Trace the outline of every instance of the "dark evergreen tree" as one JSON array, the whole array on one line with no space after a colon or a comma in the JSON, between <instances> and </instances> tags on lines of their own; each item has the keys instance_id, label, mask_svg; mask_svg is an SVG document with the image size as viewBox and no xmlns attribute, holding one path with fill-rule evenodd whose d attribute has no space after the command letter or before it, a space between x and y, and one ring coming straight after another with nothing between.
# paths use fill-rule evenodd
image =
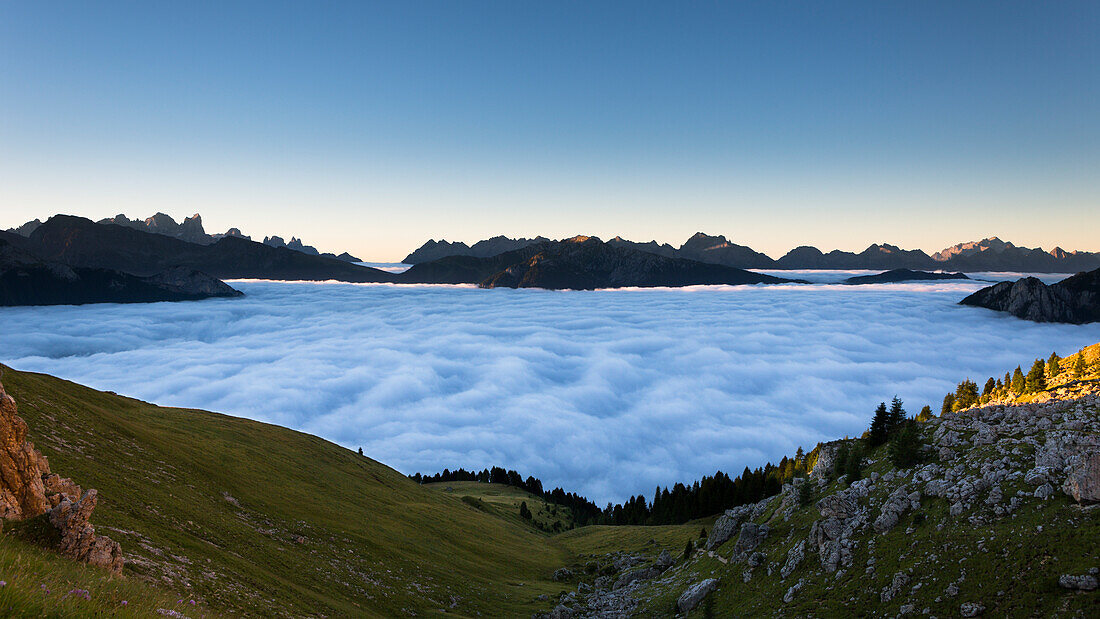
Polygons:
<instances>
[{"instance_id":1,"label":"dark evergreen tree","mask_svg":"<svg viewBox=\"0 0 1100 619\"><path fill-rule=\"evenodd\" d=\"M686 560L690 558L692 554L693 550L693 544L691 539L687 540L683 555L683 559Z\"/></svg>"},{"instance_id":2,"label":"dark evergreen tree","mask_svg":"<svg viewBox=\"0 0 1100 619\"><path fill-rule=\"evenodd\" d=\"M528 507L526 502L522 500L519 510L520 515L523 519L528 520L532 520L532 514Z\"/></svg>"},{"instance_id":3,"label":"dark evergreen tree","mask_svg":"<svg viewBox=\"0 0 1100 619\"><path fill-rule=\"evenodd\" d=\"M1024 394L1026 387L1026 380L1019 365L1013 372L1011 383L1011 391L1018 396Z\"/></svg>"},{"instance_id":4,"label":"dark evergreen tree","mask_svg":"<svg viewBox=\"0 0 1100 619\"><path fill-rule=\"evenodd\" d=\"M940 415L942 416L946 414L954 411L954 407L955 399L954 393L948 393L944 397Z\"/></svg>"},{"instance_id":5,"label":"dark evergreen tree","mask_svg":"<svg viewBox=\"0 0 1100 619\"><path fill-rule=\"evenodd\" d=\"M1053 351L1047 362L1047 376L1054 379L1061 371L1061 358Z\"/></svg>"},{"instance_id":6,"label":"dark evergreen tree","mask_svg":"<svg viewBox=\"0 0 1100 619\"><path fill-rule=\"evenodd\" d=\"M884 402L881 402L876 409L869 429L868 442L873 447L880 445L886 442L889 436L890 424L890 415Z\"/></svg>"},{"instance_id":7,"label":"dark evergreen tree","mask_svg":"<svg viewBox=\"0 0 1100 619\"><path fill-rule=\"evenodd\" d=\"M798 493L798 498L800 506L808 506L812 501L813 497L812 493L811 482L809 478L802 478L802 481L799 486Z\"/></svg>"},{"instance_id":8,"label":"dark evergreen tree","mask_svg":"<svg viewBox=\"0 0 1100 619\"><path fill-rule=\"evenodd\" d=\"M983 400L988 401L993 395L997 385L994 378L990 377L986 382L982 391L982 396Z\"/></svg>"},{"instance_id":9,"label":"dark evergreen tree","mask_svg":"<svg viewBox=\"0 0 1100 619\"><path fill-rule=\"evenodd\" d=\"M929 405L925 405L916 417L916 421L921 422L926 422L934 416L931 408Z\"/></svg>"},{"instance_id":10,"label":"dark evergreen tree","mask_svg":"<svg viewBox=\"0 0 1100 619\"><path fill-rule=\"evenodd\" d=\"M968 379L958 384L955 394L955 398L953 410L958 411L967 409L979 403L980 397L976 383Z\"/></svg>"},{"instance_id":11,"label":"dark evergreen tree","mask_svg":"<svg viewBox=\"0 0 1100 619\"><path fill-rule=\"evenodd\" d=\"M1086 373L1087 369L1083 353L1077 353L1073 367L1073 371L1075 378L1082 378Z\"/></svg>"},{"instance_id":12,"label":"dark evergreen tree","mask_svg":"<svg viewBox=\"0 0 1100 619\"><path fill-rule=\"evenodd\" d=\"M833 463L833 477L838 478L845 473L849 450L848 442L843 442L838 446Z\"/></svg>"},{"instance_id":13,"label":"dark evergreen tree","mask_svg":"<svg viewBox=\"0 0 1100 619\"><path fill-rule=\"evenodd\" d=\"M860 479L862 474L863 458L862 449L857 442L849 451L845 469L845 473L848 485Z\"/></svg>"},{"instance_id":14,"label":"dark evergreen tree","mask_svg":"<svg viewBox=\"0 0 1100 619\"><path fill-rule=\"evenodd\" d=\"M892 400L888 416L888 433L892 433L897 428L906 420L907 414L903 407L903 402L895 395Z\"/></svg>"},{"instance_id":15,"label":"dark evergreen tree","mask_svg":"<svg viewBox=\"0 0 1100 619\"><path fill-rule=\"evenodd\" d=\"M1040 359L1036 359L1032 367L1026 376L1024 393L1036 393L1046 389L1046 381L1045 370L1046 364Z\"/></svg>"},{"instance_id":16,"label":"dark evergreen tree","mask_svg":"<svg viewBox=\"0 0 1100 619\"><path fill-rule=\"evenodd\" d=\"M907 420L892 436L888 448L888 454L891 461L897 468L908 468L920 462L921 456L921 446L919 426L915 423Z\"/></svg>"}]
</instances>

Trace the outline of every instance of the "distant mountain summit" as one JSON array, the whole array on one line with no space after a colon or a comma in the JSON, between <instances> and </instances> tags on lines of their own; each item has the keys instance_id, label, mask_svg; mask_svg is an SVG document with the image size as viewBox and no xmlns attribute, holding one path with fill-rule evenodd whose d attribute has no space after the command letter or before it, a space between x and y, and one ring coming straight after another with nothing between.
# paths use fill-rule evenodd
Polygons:
<instances>
[{"instance_id":1,"label":"distant mountain summit","mask_svg":"<svg viewBox=\"0 0 1100 619\"><path fill-rule=\"evenodd\" d=\"M177 223L170 215L159 212L145 220L131 219L122 214L95 222L101 224L111 224L170 237L194 244L210 245L225 237L233 237L251 241L250 236L244 235L239 228L230 228L227 232L220 234L207 234L203 226L200 214L197 213L184 219L183 223ZM339 255L319 252L316 248L307 245L293 236L290 243L286 243L278 236L264 238L263 244L273 247L282 247L311 255L318 255L348 262L361 262L361 260L345 252ZM43 222L36 219L8 231L28 238Z\"/></svg>"},{"instance_id":2,"label":"distant mountain summit","mask_svg":"<svg viewBox=\"0 0 1100 619\"><path fill-rule=\"evenodd\" d=\"M676 287L688 285L782 283L793 281L731 267L681 258L671 258L636 249L621 243L606 243L595 237L579 236L560 241L547 241L526 246L520 249L484 258L469 256L451 256L415 265L397 277L397 281L407 283L475 283L484 288L504 287L588 290L600 288L643 287Z\"/></svg>"},{"instance_id":3,"label":"distant mountain summit","mask_svg":"<svg viewBox=\"0 0 1100 619\"><path fill-rule=\"evenodd\" d=\"M698 231L678 248L653 241L643 243L631 241L617 236L606 242L610 246L628 248L670 258L681 258L743 269L780 269L785 270L818 269L849 270L855 269L876 270L907 269L917 271L949 270L970 272L991 271L1022 271L1026 272L1067 273L1100 268L1100 253L1068 252L1058 247L1049 252L1038 249L1022 248L994 237L956 245L937 252L931 256L920 250L906 250L888 243L873 244L859 253L837 250L826 252L811 246L796 247L777 260L746 246L735 244L722 235L715 236ZM498 236L469 246L461 242L429 241L405 258L405 263L416 264L453 256L490 257L500 253L524 248L548 240L542 237L513 239Z\"/></svg>"},{"instance_id":4,"label":"distant mountain summit","mask_svg":"<svg viewBox=\"0 0 1100 619\"><path fill-rule=\"evenodd\" d=\"M523 238L513 239L503 236L497 236L477 242L473 246L469 246L462 242L454 242L430 240L422 246L407 256L402 262L406 264L417 264L451 256L469 256L482 258L494 256L499 254L524 248L531 245L549 241L549 239L540 236L532 239Z\"/></svg>"},{"instance_id":5,"label":"distant mountain summit","mask_svg":"<svg viewBox=\"0 0 1100 619\"><path fill-rule=\"evenodd\" d=\"M225 236L210 244L195 243L138 227L96 222L80 217L57 215L40 225L26 238L5 232L10 243L46 261L63 263L75 267L109 269L143 277L152 276L172 267L184 267L224 279L335 280L354 282L385 282L393 280L391 274L328 257L273 247L233 235ZM163 220L156 225L163 230L171 230Z\"/></svg>"}]
</instances>

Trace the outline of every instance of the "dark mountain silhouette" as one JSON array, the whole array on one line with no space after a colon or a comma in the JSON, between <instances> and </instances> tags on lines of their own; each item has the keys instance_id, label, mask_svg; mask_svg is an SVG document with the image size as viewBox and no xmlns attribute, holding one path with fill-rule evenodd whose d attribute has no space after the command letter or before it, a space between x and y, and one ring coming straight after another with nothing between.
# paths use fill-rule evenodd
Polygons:
<instances>
[{"instance_id":1,"label":"dark mountain silhouette","mask_svg":"<svg viewBox=\"0 0 1100 619\"><path fill-rule=\"evenodd\" d=\"M986 308L1010 313L1020 318L1037 322L1061 322L1079 324L1100 321L1100 269L1079 273L1049 286L1033 276L1012 282L1001 282L978 291L962 300L961 304Z\"/></svg>"},{"instance_id":2,"label":"dark mountain silhouette","mask_svg":"<svg viewBox=\"0 0 1100 619\"><path fill-rule=\"evenodd\" d=\"M969 280L970 278L962 273L953 273L918 271L907 269L896 269L873 275L859 276L847 278L843 283L856 285L863 284L875 284L927 280Z\"/></svg>"},{"instance_id":3,"label":"dark mountain silhouette","mask_svg":"<svg viewBox=\"0 0 1100 619\"><path fill-rule=\"evenodd\" d=\"M163 235L112 224L98 224L83 218L59 215L49 219L22 242L21 247L44 260L62 263L76 267L105 268L141 276L151 276L173 267L181 266L200 271L221 279L335 280L353 282L389 282L394 278L391 274L375 269L355 265L332 258L310 255L284 248L275 248L237 237L225 237L209 245L196 244Z\"/></svg>"},{"instance_id":4,"label":"dark mountain silhouette","mask_svg":"<svg viewBox=\"0 0 1100 619\"><path fill-rule=\"evenodd\" d=\"M682 258L745 269L847 269L883 270L904 269L929 271L942 270L972 272L991 271L1071 272L1100 268L1100 253L1080 252L1067 252L1058 247L1047 253L1040 249L1021 248L994 238L956 245L930 256L921 250L905 250L891 244L874 244L859 253L835 250L826 253L812 246L799 246L777 260L750 248L730 242L723 236L712 236L700 232L694 235L678 248L654 241L639 243L616 237L606 243L611 246L629 248L671 258ZM508 239L504 237L495 237L487 241L480 241L472 247L460 242L455 243L430 241L405 258L405 262L415 264L452 256L468 256L489 257L505 251L512 251L545 241L541 236L535 239Z\"/></svg>"},{"instance_id":5,"label":"dark mountain silhouette","mask_svg":"<svg viewBox=\"0 0 1100 619\"><path fill-rule=\"evenodd\" d=\"M5 306L107 303L126 303L197 300L213 297L234 297L242 294L215 278L185 267L175 267L148 277L142 277L110 269L77 267L43 260L12 243L6 235L0 238L0 305Z\"/></svg>"},{"instance_id":6,"label":"dark mountain silhouette","mask_svg":"<svg viewBox=\"0 0 1100 619\"><path fill-rule=\"evenodd\" d=\"M436 241L430 240L422 246L410 254L402 261L406 264L417 264L451 256L467 256L483 258L494 256L507 252L518 250L531 245L550 241L544 237L511 239L503 236L498 236L479 241L472 246L459 242L452 243L445 240Z\"/></svg>"},{"instance_id":7,"label":"dark mountain silhouette","mask_svg":"<svg viewBox=\"0 0 1100 619\"><path fill-rule=\"evenodd\" d=\"M710 236L698 231L680 247L675 257L691 259L702 262L732 266L739 268L774 268L777 263L773 259L748 247L731 243L723 236Z\"/></svg>"},{"instance_id":8,"label":"dark mountain silhouette","mask_svg":"<svg viewBox=\"0 0 1100 619\"><path fill-rule=\"evenodd\" d=\"M738 284L781 283L793 281L725 266L678 258L668 258L622 245L612 245L594 237L578 236L568 240L542 243L487 258L452 256L435 261L416 265L398 277L398 281L428 283L477 283L482 287L534 287L552 289L592 289L601 288L679 286L707 284Z\"/></svg>"}]
</instances>

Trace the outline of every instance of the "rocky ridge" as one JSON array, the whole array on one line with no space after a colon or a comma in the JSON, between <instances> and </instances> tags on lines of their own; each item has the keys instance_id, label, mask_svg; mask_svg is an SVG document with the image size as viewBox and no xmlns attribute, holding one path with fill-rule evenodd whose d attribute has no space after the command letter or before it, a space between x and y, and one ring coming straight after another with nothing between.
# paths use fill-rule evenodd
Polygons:
<instances>
[{"instance_id":1,"label":"rocky ridge","mask_svg":"<svg viewBox=\"0 0 1100 619\"><path fill-rule=\"evenodd\" d=\"M1078 324L1100 321L1100 268L1092 271L1080 273L1054 284L1048 285L1033 277L1023 278L1013 282L1001 282L977 291L962 300L960 304L980 307L1006 312L1023 319L1038 322L1061 322Z\"/></svg>"},{"instance_id":2,"label":"rocky ridge","mask_svg":"<svg viewBox=\"0 0 1100 619\"><path fill-rule=\"evenodd\" d=\"M72 480L51 472L48 461L26 438L28 427L18 413L16 402L0 385L0 518L7 520L45 519L56 531L59 552L68 557L118 573L123 569L123 559L120 545L106 536L98 535L89 520L97 502L98 494L95 489L84 491Z\"/></svg>"}]
</instances>

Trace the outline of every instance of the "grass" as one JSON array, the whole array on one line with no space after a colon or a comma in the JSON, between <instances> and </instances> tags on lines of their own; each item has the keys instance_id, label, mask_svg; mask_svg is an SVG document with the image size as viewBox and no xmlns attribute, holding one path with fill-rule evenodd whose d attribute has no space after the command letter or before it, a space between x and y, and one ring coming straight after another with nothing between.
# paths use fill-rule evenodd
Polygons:
<instances>
[{"instance_id":1,"label":"grass","mask_svg":"<svg viewBox=\"0 0 1100 619\"><path fill-rule=\"evenodd\" d=\"M504 484L495 484L463 481L465 482L443 482L424 484L424 488L460 496L465 501L469 496L467 503L477 505L485 512L522 527L545 533L568 530L574 525L570 509L552 503L525 490ZM533 517L529 520L520 517L520 505L525 502Z\"/></svg>"},{"instance_id":2,"label":"grass","mask_svg":"<svg viewBox=\"0 0 1100 619\"><path fill-rule=\"evenodd\" d=\"M159 590L186 594L212 613L246 613L257 616L401 616L446 611L460 616L527 615L544 607L534 596L557 589L549 579L555 569L574 560L568 550L527 526L468 505L458 496L422 487L384 465L316 437L275 426L202 411L166 408L80 386L51 376L5 370L3 382L30 428L30 437L50 461L53 470L101 493L93 520L99 532L120 541L126 554L125 583L152 583L146 594L156 599ZM27 557L26 547L6 535L0 546L7 557L17 548Z\"/></svg>"},{"instance_id":3,"label":"grass","mask_svg":"<svg viewBox=\"0 0 1100 619\"><path fill-rule=\"evenodd\" d=\"M26 617L143 617L155 614L157 609L186 609L188 616L201 617L210 615L206 609L190 603L190 599L181 600L175 596L154 589L139 580L113 577L105 571L83 565L49 552L44 552L40 547L7 534L0 544L0 609L0 615L13 618Z\"/></svg>"}]
</instances>

